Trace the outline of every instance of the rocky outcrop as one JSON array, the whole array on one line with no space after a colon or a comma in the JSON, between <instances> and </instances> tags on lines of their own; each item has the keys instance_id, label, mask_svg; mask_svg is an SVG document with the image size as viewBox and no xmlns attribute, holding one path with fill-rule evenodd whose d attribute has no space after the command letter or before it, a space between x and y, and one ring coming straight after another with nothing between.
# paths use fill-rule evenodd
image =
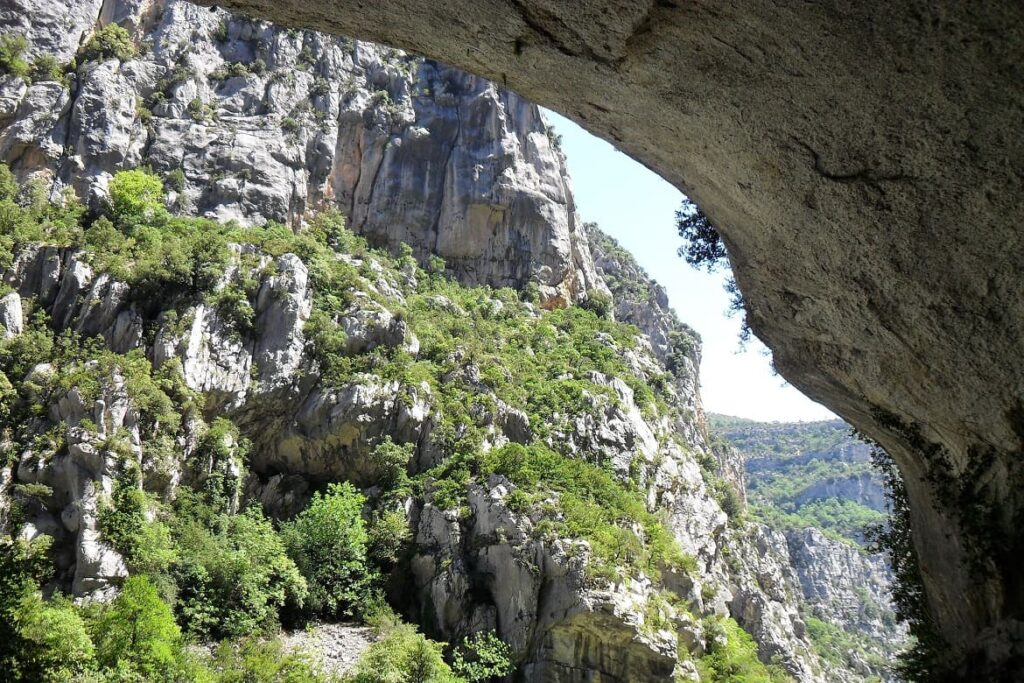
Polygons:
<instances>
[{"instance_id":1,"label":"rocky outcrop","mask_svg":"<svg viewBox=\"0 0 1024 683\"><path fill-rule=\"evenodd\" d=\"M109 496L126 449L141 462L141 441L137 415L129 403L124 386L124 378L115 373L103 387L96 400L88 401L76 387L63 395L54 397L47 416L38 420L34 430L44 434L51 424L66 425L64 446L42 440L37 447L20 452L16 470L17 483L44 487L45 494L29 497L27 519L19 533L21 539L30 540L44 534L53 538L57 549L54 566L75 595L111 596L128 572L123 558L101 536L98 523L99 510L103 500ZM55 371L46 365L33 368L31 373L42 378Z\"/></svg>"},{"instance_id":2,"label":"rocky outcrop","mask_svg":"<svg viewBox=\"0 0 1024 683\"><path fill-rule=\"evenodd\" d=\"M5 298L9 310L16 309L15 299L32 298L61 329L86 331L119 352L140 351L204 399L202 413L188 412L170 458L153 426L145 429L116 372L92 404L77 390L46 394L50 412L19 431L18 439L33 446L20 454L14 482L47 487L45 495L16 493L30 514L19 532L25 538L46 533L54 538L60 573L55 582L78 596L107 596L126 574L125 562L101 535L97 512L109 503L115 480L136 462L145 488L158 496L172 496L177 485L201 485L215 473L232 494L231 509L241 508L241 497L260 501L269 513L282 518L302 509L317 482L345 479L372 489L379 474L372 452L386 438L412 445L409 467L414 473L438 464L440 449L432 430L440 414L430 386L359 374L339 384L325 382L303 331L312 307L307 265L291 253L272 259L249 246L238 245L214 292L246 280L256 325L242 334L223 309L204 301L168 299L143 315L129 286L89 267L86 255L76 250L26 247L3 275L14 291ZM692 450L704 449L703 442L683 443L675 429L681 420L674 385L665 385L666 410L641 409L631 387L620 377L593 372L582 404L554 422L547 443L570 457L605 463L621 479L642 487L650 510L659 510L683 550L695 559L695 570L654 579L641 573L596 580L590 570L588 542L539 532L556 498L525 510L508 502L517 487L500 475L468 488L465 511L436 505L429 491L404 503L414 538L409 570L412 591L398 597L430 632L454 640L481 630L496 630L532 680L583 681L595 675L637 681L696 676L695 660L710 647L701 620L732 615L758 638L762 658L779 663L800 681L819 681L821 669L801 628L792 593L784 588L782 557L767 543L734 531L707 486ZM370 263L375 256L344 257L362 273L351 307L338 318L354 357L386 348L416 354L420 345L405 323L392 313L415 292L415 279ZM465 382L498 407L483 448L532 440L529 417L498 400L480 381L480 370L467 359L449 382ZM229 415L249 442L243 467L236 437L226 433L212 449L204 444L211 420ZM628 362L643 378L661 368L652 346L638 339ZM32 436L59 432L61 424L69 427L66 444ZM93 360L80 369L39 367L33 373L86 372ZM39 379L40 388L67 386ZM434 296L431 305L455 306ZM507 306L494 298L491 310Z\"/></svg>"},{"instance_id":3,"label":"rocky outcrop","mask_svg":"<svg viewBox=\"0 0 1024 683\"><path fill-rule=\"evenodd\" d=\"M81 61L68 84L49 79L30 84L4 77L0 152L21 176L45 180L52 194L69 187L100 206L113 170L145 162L166 179L172 211L255 224L274 220L298 227L323 209L340 208L356 231L390 248L406 242L431 272L388 269L371 253L337 255L356 272L345 309L330 321L344 334L343 356L418 354L420 343L401 314L409 296L441 267L430 257L439 255L463 282L530 289L534 282L548 308L579 300L597 310L610 287L615 317L638 326L641 336L626 340L602 333L594 340L625 362L634 381L596 370L574 379L586 386L576 403L551 416L542 442L566 456L603 464L619 479L637 487L696 567L594 580L586 571L590 549L581 539L544 535L540 517L550 500L527 512L509 502L515 487L498 477L471 485L464 509L441 506L429 489L403 502L414 536L407 606L432 632L451 639L492 627L511 645L521 669L537 680L658 680L696 677L696 662L720 637L703 625L730 614L757 638L761 658L778 663L800 681L830 680L803 629L781 538L729 519L704 476L715 468L742 489L742 472L731 454L709 449L698 391L699 339L670 311L664 291L606 237L578 225L562 160L535 108L486 81L379 46L289 30L177 2L84 4L55 22L37 0L27 11L41 22L0 16L29 35L32 52L69 60L92 29L115 20L130 29L139 57ZM74 249L27 245L16 254L3 280L16 291L1 304L6 334L16 334L19 302L31 296L57 329L98 337L117 354L136 350L203 398L202 414L190 412L177 440L155 456L141 436L119 459L138 463L146 491L170 497L177 486L220 477L233 488L230 505L257 499L273 516L286 517L301 509L317 484L344 478L372 491L377 474L372 455L386 438L412 450L407 468L413 475L442 464L444 435L434 431L445 407L430 384L364 371L328 381L305 333L312 308L311 265L292 253L273 257L251 245L238 244L213 293L243 290L252 319L244 326L212 298L140 300L129 284L98 270L90 256ZM63 445L48 453L29 452L23 484L52 482L54 500L45 502L24 532L53 534L64 557L59 583L79 596L108 594L125 572L124 562L96 533L95 514L111 492L114 462L105 456L79 476L86 488L61 476ZM463 382L484 408L473 415L485 433L482 449L536 440L530 416L497 398L476 362L455 348L444 383ZM237 439L224 436L213 457L199 446L219 416L229 416L249 443L245 472ZM481 289L489 315L540 316L533 306ZM74 412L53 412L28 428L34 433L82 421ZM639 389L653 385L663 402L641 402ZM440 311L459 307L438 294L429 303ZM84 427L81 443L92 443L104 434Z\"/></svg>"},{"instance_id":4,"label":"rocky outcrop","mask_svg":"<svg viewBox=\"0 0 1024 683\"><path fill-rule=\"evenodd\" d=\"M598 225L589 222L585 227L595 267L612 294L615 319L637 326L644 333L656 358L668 371L680 402L676 406L679 415L686 418L675 427L686 437L686 441L703 443L706 430L699 389L700 337L693 329L681 321L669 304L666 291L643 270L634 257L612 238L601 231Z\"/></svg>"},{"instance_id":5,"label":"rocky outcrop","mask_svg":"<svg viewBox=\"0 0 1024 683\"><path fill-rule=\"evenodd\" d=\"M786 533L791 564L796 573L804 598L812 613L850 632L864 634L881 645L879 651L891 652L906 635L894 624L889 605L890 597L891 572L883 557L864 553L861 549L826 536L812 526L801 530L793 530Z\"/></svg>"},{"instance_id":6,"label":"rocky outcrop","mask_svg":"<svg viewBox=\"0 0 1024 683\"><path fill-rule=\"evenodd\" d=\"M775 365L788 380L883 444L906 476L931 616L946 643L944 666L968 681L977 676L1020 678L1020 634L1024 607L1016 560L1021 550L1021 480L1020 391L1024 375L1019 363L1024 300L1017 246L1024 209L1018 199L1024 164L1021 136L1011 135L1020 118L1019 49L1024 8L1013 0L991 2L981 10L954 1L921 6L872 0L852 8L769 1L700 5L667 1L495 2L396 0L375 3L315 5L294 0L218 0L219 4L289 24L381 40L489 77L565 114L653 168L696 200L724 235L753 330L774 352ZM973 512L960 514L960 495L976 504ZM989 543L989 528L1006 542ZM965 241L963 225L975 226Z\"/></svg>"},{"instance_id":7,"label":"rocky outcrop","mask_svg":"<svg viewBox=\"0 0 1024 683\"><path fill-rule=\"evenodd\" d=\"M840 477L832 477L814 482L798 493L793 499L794 503L799 506L811 501L831 498L852 501L880 512L887 510L884 492L878 483L877 478L869 473L863 472Z\"/></svg>"},{"instance_id":8,"label":"rocky outcrop","mask_svg":"<svg viewBox=\"0 0 1024 683\"><path fill-rule=\"evenodd\" d=\"M0 16L0 28L28 36L31 56L50 55L62 64L71 61L88 35L113 21L128 27L140 52L136 59L82 62L66 84L47 79L27 85L12 75L0 79L0 157L22 177L43 174L55 194L64 185L99 201L114 171L145 164L166 177L175 210L246 223L282 222L298 226L310 212L334 205L349 217L349 226L379 244L408 244L422 260L439 255L466 283L519 287L534 281L551 306L582 298L588 289L598 287L562 158L537 107L483 79L383 47L307 32L296 32L174 0L154 3L80 1L58 20L51 0L28 0L17 14Z\"/></svg>"},{"instance_id":9,"label":"rocky outcrop","mask_svg":"<svg viewBox=\"0 0 1024 683\"><path fill-rule=\"evenodd\" d=\"M844 661L846 666L834 672L842 680L859 680L872 675L891 681L897 654L908 645L906 629L895 622L891 591L893 577L884 554L869 554L865 538L868 520L884 521L888 508L880 476L870 465L870 446L851 435L849 426L840 421L789 423L763 423L717 415L709 416L717 446L736 453L749 469L750 498L757 514L764 514L781 529L787 549L785 565L790 568L789 584L800 605L801 617L817 622L809 630L828 659ZM826 512L818 517L815 505L823 505Z\"/></svg>"}]
</instances>

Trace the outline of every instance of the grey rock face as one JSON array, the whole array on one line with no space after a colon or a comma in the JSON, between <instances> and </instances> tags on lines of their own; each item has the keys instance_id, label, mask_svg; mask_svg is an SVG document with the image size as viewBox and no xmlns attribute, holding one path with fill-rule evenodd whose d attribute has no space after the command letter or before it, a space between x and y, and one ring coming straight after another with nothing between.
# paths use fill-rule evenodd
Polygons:
<instances>
[{"instance_id":1,"label":"grey rock face","mask_svg":"<svg viewBox=\"0 0 1024 683\"><path fill-rule=\"evenodd\" d=\"M54 193L66 187L101 202L113 171L145 162L168 179L174 210L251 224L274 220L297 226L325 207L341 208L354 229L381 244L409 243L422 261L439 254L464 282L521 287L535 281L547 307L584 299L607 288L590 255L590 235L578 223L562 159L535 107L478 78L373 45L282 29L173 1L165 3L112 2L84 7L26 28L34 52L69 57L93 27L115 20L129 28L143 52L138 59L82 64L68 88L57 82L0 83L0 154L20 175L45 178ZM762 657L778 659L798 681L824 680L809 642L799 627L784 558L766 542L734 532L703 479L696 457L709 455L698 387L699 341L668 309L665 293L623 254L597 246L604 278L615 281L615 315L642 329L635 348L618 350L638 377L667 382L668 411L645 415L621 378L591 377L613 395L588 396L590 414L566 417L549 445L610 462L617 477L638 477L649 501L700 567L697 576L666 576L662 585L640 576L611 586L587 584L582 568L589 550L566 538L544 543L528 535L535 521L509 510L507 482L493 481L470 495L471 524L422 500L407 511L416 539L415 598L422 613L435 615L429 628L450 638L483 628L498 628L536 680L695 678L694 661L713 638L695 617L664 604L653 621L649 609L666 586L687 597L699 617L731 614L757 636ZM117 352L140 348L157 364L180 362L184 384L205 396L208 411L229 413L252 440L249 475L241 490L276 515L300 510L317 481L344 479L372 485L368 454L386 436L415 445L414 466L424 469L438 462L431 415L437 410L430 389L366 375L331 387L321 383L302 331L312 309L308 267L293 255L259 258L254 334L239 334L221 312L206 304L192 304L182 316L157 315L151 339L124 283L94 272L80 252L27 246L3 276L20 297L34 297L59 327L101 337ZM58 472L41 457L25 457L18 481L48 481L74 504L45 506L25 532L55 534L65 552L62 566L75 593L106 595L124 573L124 562L96 535L95 506L110 491L111 465L84 432L73 448L85 474ZM416 279L366 275L359 283L362 293L340 320L352 353L383 347L417 353L419 344L396 314ZM241 475L236 462L146 463L134 442L146 482L159 481L162 490L221 471L230 478ZM486 445L530 440L529 418L510 406L499 406ZM197 417L180 445L186 460L206 426ZM74 420L81 409L57 404L50 421ZM29 15L58 16L37 0ZM479 378L480 369L467 362L460 372ZM242 275L227 271L218 287ZM9 27L24 20L0 15Z\"/></svg>"},{"instance_id":2,"label":"grey rock face","mask_svg":"<svg viewBox=\"0 0 1024 683\"><path fill-rule=\"evenodd\" d=\"M24 453L16 470L17 483L41 483L53 488L52 499L34 508L22 535L51 534L57 541L61 578L77 596L108 596L126 573L124 562L97 532L97 513L126 459L138 463L146 488L169 497L180 483L199 484L215 472L277 517L301 510L317 482L345 479L370 488L377 473L370 454L385 436L415 446L410 466L417 470L437 464L432 429L438 408L428 385L408 384L367 374L336 384L323 383L302 329L311 309L307 267L294 255L282 255L271 269L265 256L229 268L215 287L255 278L250 303L260 324L240 335L218 309L190 302L182 315L149 311L153 336L120 333L136 315L126 286L88 268L83 254L68 249L26 248L3 276L19 296L35 297L62 327L97 334L112 348L141 349L159 365L178 363L184 385L203 395L208 417L228 413L251 442L244 481L233 439L216 451L234 453L221 462L198 456L197 444L207 428L200 416L190 416L172 461L148 461L135 416L115 379L91 409L74 389L51 405L48 417L35 427L40 433L60 423L71 425L66 453ZM765 542L755 548L743 535L729 530L726 516L706 486L693 451L704 448L703 441L685 444L675 430L682 419L677 408L642 412L629 386L619 378L596 374L589 381L604 391L585 397L585 411L564 416L554 426L549 444L569 456L606 461L620 479L634 478L699 569L692 575L667 575L658 583L642 575L598 582L586 571L590 549L585 541L533 534L540 518L513 511L505 501L515 488L499 476L469 491L466 516L436 507L429 496L408 501L407 517L414 534L411 593L405 596L430 631L452 640L482 629L497 629L532 680L581 681L593 675L638 681L694 677L694 658L709 648L700 617L733 615L758 637L763 657L779 660L799 681L823 681L807 638L796 627L794 594L783 587L781 561ZM365 262L352 307L339 315L360 350L385 346L415 354L416 340L392 313L412 289ZM502 403L487 428L486 448L531 439L529 417ZM631 349L638 372L665 373L650 343ZM104 434L126 429L130 454L105 452ZM667 588L686 598L693 615L660 597ZM467 360L459 372L477 380L481 370ZM87 416L97 428L77 427ZM370 292L393 292L371 299Z\"/></svg>"},{"instance_id":3,"label":"grey rock face","mask_svg":"<svg viewBox=\"0 0 1024 683\"><path fill-rule=\"evenodd\" d=\"M888 612L890 600L891 572L883 557L867 555L857 548L827 537L812 526L801 531L791 531L786 534L790 558L805 599L815 614L851 632L864 633L880 643L897 647L906 637L904 630L896 625Z\"/></svg>"},{"instance_id":4,"label":"grey rock face","mask_svg":"<svg viewBox=\"0 0 1024 683\"><path fill-rule=\"evenodd\" d=\"M64 13L50 0L29 0L17 15L0 15L0 27L25 33L33 55L48 54L65 63L93 30L114 20L128 27L143 50L138 59L81 64L68 89L53 81L30 84L6 76L0 89L0 155L21 176L46 174L55 190L69 184L81 195L100 200L114 171L144 163L171 180L175 209L242 223L282 222L298 226L314 211L337 206L349 219L349 226L380 244L409 244L420 259L438 254L464 282L519 287L535 281L548 305L562 305L601 285L594 273L563 161L538 108L482 79L387 48L306 32L295 32L173 0L156 3L75 1L71 13Z\"/></svg>"},{"instance_id":5,"label":"grey rock face","mask_svg":"<svg viewBox=\"0 0 1024 683\"><path fill-rule=\"evenodd\" d=\"M884 511L886 507L884 492L878 484L877 479L868 473L863 473L847 476L830 478L816 482L802 491L793 500L799 505L809 501L831 498L850 500L878 511Z\"/></svg>"},{"instance_id":6,"label":"grey rock face","mask_svg":"<svg viewBox=\"0 0 1024 683\"><path fill-rule=\"evenodd\" d=\"M1024 7L1016 0L998 0L981 8L951 1L920 7L875 0L838 13L832 6L766 0L698 6L672 2L474 2L466 0L312 4L296 0L217 0L222 4L275 20L399 45L506 83L513 90L562 112L645 163L696 199L725 237L753 330L770 347L782 375L887 447L906 476L929 603L947 645L948 667L962 678L1022 678L1020 634L1024 617L1016 554L999 555L958 516L956 505L927 483L931 466L962 484L991 528L1020 546L1021 481L1020 392L1024 375L1020 362L1024 306L1019 249L1024 138L1016 134L1024 79L1018 65ZM979 489L965 478L978 451L992 468ZM945 454L943 464L925 456L937 447ZM984 49L971 49L977 36L986 36ZM963 225L977 226L965 241Z\"/></svg>"},{"instance_id":7,"label":"grey rock face","mask_svg":"<svg viewBox=\"0 0 1024 683\"><path fill-rule=\"evenodd\" d=\"M645 272L630 254L595 224L585 226L596 269L613 295L615 319L635 325L643 332L657 361L669 371L677 399L675 407L682 418L675 426L689 441L702 442L706 428L699 390L700 336L691 328L679 320L675 312L670 308L665 290Z\"/></svg>"},{"instance_id":8,"label":"grey rock face","mask_svg":"<svg viewBox=\"0 0 1024 683\"><path fill-rule=\"evenodd\" d=\"M19 335L23 330L23 323L24 325L21 297L17 292L11 292L4 296L0 301L0 324L3 328L3 335L8 338Z\"/></svg>"}]
</instances>

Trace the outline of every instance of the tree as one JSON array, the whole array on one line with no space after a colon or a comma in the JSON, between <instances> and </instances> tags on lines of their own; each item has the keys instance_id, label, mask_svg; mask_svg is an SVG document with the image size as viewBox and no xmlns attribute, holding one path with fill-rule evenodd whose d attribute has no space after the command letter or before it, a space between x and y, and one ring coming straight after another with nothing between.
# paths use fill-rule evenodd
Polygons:
<instances>
[{"instance_id":1,"label":"tree","mask_svg":"<svg viewBox=\"0 0 1024 683\"><path fill-rule=\"evenodd\" d=\"M465 638L454 654L453 671L471 683L482 683L511 674L514 668L510 660L511 648L497 637L493 631L477 633Z\"/></svg>"},{"instance_id":2,"label":"tree","mask_svg":"<svg viewBox=\"0 0 1024 683\"><path fill-rule=\"evenodd\" d=\"M678 254L685 259L687 263L696 268L703 268L712 273L724 264L728 266L728 256L726 247L717 229L706 215L689 198L684 198L682 206L676 213L676 221L678 233L685 243L678 250ZM751 332L745 316L745 304L734 277L729 277L724 286L730 297L729 316L739 313L744 315L740 333L740 344L745 345L749 340Z\"/></svg>"},{"instance_id":3,"label":"tree","mask_svg":"<svg viewBox=\"0 0 1024 683\"><path fill-rule=\"evenodd\" d=\"M688 198L684 198L682 206L676 213L676 224L679 235L685 242L683 246L679 247L678 252L693 267L704 267L710 272L718 268L727 258L726 248L717 230L706 215Z\"/></svg>"},{"instance_id":4,"label":"tree","mask_svg":"<svg viewBox=\"0 0 1024 683\"><path fill-rule=\"evenodd\" d=\"M98 662L105 668L128 670L143 676L144 680L172 680L181 655L182 638L170 607L162 600L154 584L143 574L126 579L119 596L107 608L102 610L92 626L93 637Z\"/></svg>"},{"instance_id":5,"label":"tree","mask_svg":"<svg viewBox=\"0 0 1024 683\"><path fill-rule=\"evenodd\" d=\"M369 575L366 562L368 537L361 514L365 499L349 482L331 484L326 493L316 493L309 506L284 528L283 532L290 555L308 582L309 590L309 609L325 617L338 617L351 613L368 587Z\"/></svg>"},{"instance_id":6,"label":"tree","mask_svg":"<svg viewBox=\"0 0 1024 683\"><path fill-rule=\"evenodd\" d=\"M193 501L192 506L179 508L176 533L179 549L179 559L173 570L178 589L178 609L183 622L190 632L217 637L235 637L247 635L274 622L280 609L286 605L302 606L307 596L306 581L287 554L281 539L257 507L250 507L240 514L212 514L209 508Z\"/></svg>"},{"instance_id":7,"label":"tree","mask_svg":"<svg viewBox=\"0 0 1024 683\"><path fill-rule=\"evenodd\" d=\"M52 572L52 565L47 555L52 539L47 536L35 541L28 542L6 538L0 540L0 671L14 672L15 681L20 669L23 655L28 645L24 643L18 624L23 608L23 598L35 594L38 587Z\"/></svg>"},{"instance_id":8,"label":"tree","mask_svg":"<svg viewBox=\"0 0 1024 683\"><path fill-rule=\"evenodd\" d=\"M28 46L26 38L22 35L10 33L0 37L0 74L10 74L28 80L30 68L23 55Z\"/></svg>"},{"instance_id":9,"label":"tree","mask_svg":"<svg viewBox=\"0 0 1024 683\"><path fill-rule=\"evenodd\" d=\"M16 179L7 164L0 162L0 201L9 200L15 200L19 191L19 186Z\"/></svg>"},{"instance_id":10,"label":"tree","mask_svg":"<svg viewBox=\"0 0 1024 683\"><path fill-rule=\"evenodd\" d=\"M23 596L15 618L20 637L19 652L19 674L23 680L40 681L44 683L56 683L74 680L92 669L94 664L94 648L84 622L72 602L61 595L45 602L38 591L32 591Z\"/></svg>"},{"instance_id":11,"label":"tree","mask_svg":"<svg viewBox=\"0 0 1024 683\"><path fill-rule=\"evenodd\" d=\"M393 626L361 656L350 679L352 683L463 683L463 679L453 674L450 668L443 660L440 644L426 638L409 624L399 624Z\"/></svg>"},{"instance_id":12,"label":"tree","mask_svg":"<svg viewBox=\"0 0 1024 683\"><path fill-rule=\"evenodd\" d=\"M159 177L142 169L117 172L109 184L109 202L114 215L115 223L131 225L140 222L149 221L165 213L163 183Z\"/></svg>"},{"instance_id":13,"label":"tree","mask_svg":"<svg viewBox=\"0 0 1024 683\"><path fill-rule=\"evenodd\" d=\"M581 303L582 307L595 313L598 317L610 319L614 311L614 304L611 295L607 292L596 289L589 289L586 293L586 299Z\"/></svg>"}]
</instances>

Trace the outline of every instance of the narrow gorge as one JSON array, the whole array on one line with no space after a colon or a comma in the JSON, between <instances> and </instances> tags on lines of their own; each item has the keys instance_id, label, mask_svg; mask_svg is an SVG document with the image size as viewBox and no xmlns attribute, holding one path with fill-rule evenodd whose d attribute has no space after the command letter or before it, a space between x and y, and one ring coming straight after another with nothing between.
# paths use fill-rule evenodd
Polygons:
<instances>
[{"instance_id":1,"label":"narrow gorge","mask_svg":"<svg viewBox=\"0 0 1024 683\"><path fill-rule=\"evenodd\" d=\"M891 681L899 629L892 621L886 569L856 546L807 526L778 524L756 510L751 459L713 435L699 395L700 337L670 309L666 293L615 240L580 219L557 137L536 106L486 80L393 48L273 24L180 0L10 1L0 6L0 260L1 528L3 539L2 664L10 680L133 681L240 680L262 666L265 680L438 681ZM330 650L348 638L362 643L350 661L290 646L303 635ZM842 481L809 497L856 498Z\"/></svg>"}]
</instances>

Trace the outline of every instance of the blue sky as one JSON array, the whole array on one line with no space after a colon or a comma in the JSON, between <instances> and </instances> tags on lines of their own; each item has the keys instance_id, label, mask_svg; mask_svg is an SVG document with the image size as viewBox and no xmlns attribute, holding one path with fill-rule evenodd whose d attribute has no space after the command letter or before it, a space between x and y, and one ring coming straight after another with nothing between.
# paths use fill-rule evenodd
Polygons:
<instances>
[{"instance_id":1,"label":"blue sky","mask_svg":"<svg viewBox=\"0 0 1024 683\"><path fill-rule=\"evenodd\" d=\"M727 317L729 298L723 288L726 273L709 274L689 267L675 252L681 241L675 230L674 215L683 195L657 175L563 117L545 109L545 114L562 138L579 211L584 221L593 221L635 255L639 263L666 288L670 302L682 320L694 327L703 337L701 381L705 410L766 421L789 421L827 419L835 416L827 409L809 399L772 372L767 349L754 337L743 352L739 347L740 319Z\"/></svg>"}]
</instances>

